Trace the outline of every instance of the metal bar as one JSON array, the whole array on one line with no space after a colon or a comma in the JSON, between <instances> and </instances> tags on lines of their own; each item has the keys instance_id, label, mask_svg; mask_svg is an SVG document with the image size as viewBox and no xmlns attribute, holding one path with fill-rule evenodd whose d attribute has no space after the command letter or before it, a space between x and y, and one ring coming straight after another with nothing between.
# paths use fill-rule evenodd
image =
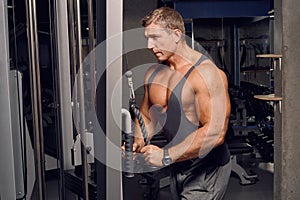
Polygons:
<instances>
[{"instance_id":1,"label":"metal bar","mask_svg":"<svg viewBox=\"0 0 300 200\"><path fill-rule=\"evenodd\" d=\"M72 77L71 82L73 85L74 86L77 72L78 65L77 64L77 56L76 58L77 52L77 46L75 33L76 25L74 13L75 11L74 4L74 0L68 0L68 16L70 39L70 63L72 71ZM74 108L73 111L73 115L75 116L79 115L76 113L79 113L78 108L78 94L77 87L74 87L73 88L73 96L72 100ZM76 127L79 127L79 122L78 117L75 117L74 120Z\"/></svg>"},{"instance_id":2,"label":"metal bar","mask_svg":"<svg viewBox=\"0 0 300 200\"><path fill-rule=\"evenodd\" d=\"M79 125L79 129L81 141L81 150L82 170L82 174L83 182L82 186L83 192L83 198L86 200L90 199L89 198L88 183L88 169L87 156L87 152L85 147L86 141L86 126L85 113L85 109L84 82L83 84L84 79L84 75L82 61L82 40L81 33L80 4L80 0L76 0L76 11L77 33L77 45L78 49L77 54L77 59L79 67L78 72L77 78L78 82L77 87L78 85L79 107L79 114L80 118Z\"/></svg>"},{"instance_id":3,"label":"metal bar","mask_svg":"<svg viewBox=\"0 0 300 200\"><path fill-rule=\"evenodd\" d=\"M23 124L24 120L23 116L23 109L22 104L23 106L22 83L22 78L21 73L17 70L10 70L10 88L11 108L12 124L15 124L12 126L13 146L14 159L15 181L16 195L16 199L23 199L26 195L26 190L25 186L26 176L26 149L24 145L25 143Z\"/></svg>"},{"instance_id":4,"label":"metal bar","mask_svg":"<svg viewBox=\"0 0 300 200\"><path fill-rule=\"evenodd\" d=\"M50 43L51 66L53 77L52 88L54 92L54 103L55 103L53 107L55 110L56 115L55 116L55 121L56 127L55 125L56 135L56 142L58 149L57 148L57 152L59 159L61 172L62 171L64 170L64 163L62 136L63 130L62 132L61 114L59 105L60 99L60 92L59 71L59 61L57 37L58 37L57 31L58 27L58 23L57 19L61 19L60 17L56 18L57 10L57 3L56 1L48 0L49 22L50 31L49 29ZM60 174L60 183L64 182L63 181L63 174ZM64 184L60 184L61 187Z\"/></svg>"},{"instance_id":5,"label":"metal bar","mask_svg":"<svg viewBox=\"0 0 300 200\"><path fill-rule=\"evenodd\" d=\"M96 81L96 74L97 72L96 67L95 54L92 52L95 47L95 35L94 24L93 5L93 0L87 0L88 10L88 17L89 37L89 48L88 53L89 53L88 57L90 65L89 64L90 70L90 72L94 74L91 75L92 81L92 98L90 99L93 104L93 105L95 108L95 110L97 110L96 93L97 84ZM95 133L95 130L93 130L95 126L95 123L98 123L97 119L93 118L95 119L88 119L89 121L90 128L87 129L90 130L94 133Z\"/></svg>"},{"instance_id":6,"label":"metal bar","mask_svg":"<svg viewBox=\"0 0 300 200\"><path fill-rule=\"evenodd\" d=\"M12 131L10 102L9 79L9 42L8 25L7 4L7 0L0 0L0 42L1 46L0 51L0 98L0 108L1 112L0 117L0 125L1 135L0 144L1 148L0 155L0 174L2 185L1 183L0 191L1 199L15 199L16 197L15 181L14 164L13 146Z\"/></svg>"},{"instance_id":7,"label":"metal bar","mask_svg":"<svg viewBox=\"0 0 300 200\"><path fill-rule=\"evenodd\" d=\"M107 14L106 23L107 32L106 61L106 100L106 136L107 140L106 149L106 164L109 166L113 165L115 169L107 166L106 174L107 172L106 186L107 200L113 199L120 200L123 198L122 189L121 154L116 154L115 144L120 145L121 137L121 131L119 125L121 124L122 90L120 87L115 87L118 85L118 81L122 79L122 70L123 38L122 40L123 32L123 0L107 0L106 3ZM116 97L113 93L118 94Z\"/></svg>"},{"instance_id":8,"label":"metal bar","mask_svg":"<svg viewBox=\"0 0 300 200\"><path fill-rule=\"evenodd\" d=\"M56 40L57 36L57 21L55 16L57 12L57 5L56 1L48 0L49 12L49 23L50 27L49 31L50 35L50 41L52 72L54 78L53 80L54 100L55 104L54 106L56 115L55 116L55 124L56 124L55 128L57 151L59 167L59 182L58 187L59 195L58 193L59 200L65 200L65 189L64 184L65 186L64 169L64 149L63 142L62 119L60 107L58 106L60 101L60 89L59 74L58 45Z\"/></svg>"},{"instance_id":9,"label":"metal bar","mask_svg":"<svg viewBox=\"0 0 300 200\"><path fill-rule=\"evenodd\" d=\"M57 52L58 62L59 86L59 90L60 102L59 104L61 120L61 124L63 124L62 129L62 134L63 152L70 152L73 144L73 127L72 116L71 93L71 89L70 66L70 49L65 47L70 45L69 38L68 23L69 25L68 16L68 11L67 13L68 7L66 1L56 0L56 24ZM71 169L73 168L71 160L71 153L65 153L63 162L64 169Z\"/></svg>"},{"instance_id":10,"label":"metal bar","mask_svg":"<svg viewBox=\"0 0 300 200\"><path fill-rule=\"evenodd\" d=\"M74 87L74 81L76 74L76 45L74 29L75 25L74 16L74 7L73 0L64 1L56 0L56 10L55 14L56 30L56 35L57 43L56 43L58 63L58 69L59 95L60 99L59 106L61 130L60 140L60 166L61 164L60 173L60 182L61 188L60 193L60 197L62 200L66 199L74 199L77 197L73 193L65 189L65 180L64 175L66 170L74 169L72 162L71 155L70 151L73 145L73 131L72 104L71 94L72 84ZM77 107L77 99L73 105ZM72 71L72 76L70 76L70 71ZM76 115L76 110L73 114ZM77 91L75 97L77 98Z\"/></svg>"},{"instance_id":11,"label":"metal bar","mask_svg":"<svg viewBox=\"0 0 300 200\"><path fill-rule=\"evenodd\" d=\"M16 5L14 0L12 0L13 25L14 57L14 66L16 70L11 71L11 82L10 86L11 94L12 95L16 94L16 96L11 96L12 102L16 101L12 107L11 106L12 112L12 121L16 125L12 127L13 129L13 135L15 168L15 174L16 178L15 182L16 190L16 198L19 199L23 198L27 193L26 183L27 179L27 169L26 164L27 166L26 155L26 144L25 140L26 138L23 126L25 122L23 112L23 106L22 83L22 75L19 71L18 60L17 35L16 34L16 16L15 11ZM13 111L15 106L18 110ZM18 113L17 117L13 115Z\"/></svg>"},{"instance_id":12,"label":"metal bar","mask_svg":"<svg viewBox=\"0 0 300 200\"><path fill-rule=\"evenodd\" d=\"M236 86L240 86L240 55L239 51L240 47L239 40L239 27L238 29L237 25L234 25L234 56L235 75L235 80L234 78L235 84Z\"/></svg>"},{"instance_id":13,"label":"metal bar","mask_svg":"<svg viewBox=\"0 0 300 200\"><path fill-rule=\"evenodd\" d=\"M44 150L43 131L42 116L41 93L40 75L39 66L39 48L37 28L36 8L36 4L35 0L27 0L26 3L27 25L28 26L27 30L28 38L28 44L30 59L29 57L30 63L30 77L31 95L31 99L33 118L34 142L35 163L36 170L37 192L38 199L42 200L46 198L45 189L45 169Z\"/></svg>"},{"instance_id":14,"label":"metal bar","mask_svg":"<svg viewBox=\"0 0 300 200\"><path fill-rule=\"evenodd\" d=\"M12 0L12 2L13 10L12 8L13 14L13 24L14 40L14 62L16 69L19 69L18 62L18 55L17 42L16 27L16 23L15 8L15 2L16 1Z\"/></svg>"},{"instance_id":15,"label":"metal bar","mask_svg":"<svg viewBox=\"0 0 300 200\"><path fill-rule=\"evenodd\" d=\"M93 0L87 0L88 8L88 19L89 35L89 52L91 52L94 48L95 44L94 35L94 25L93 8Z\"/></svg>"},{"instance_id":16,"label":"metal bar","mask_svg":"<svg viewBox=\"0 0 300 200\"><path fill-rule=\"evenodd\" d=\"M97 195L97 199L106 200L106 180L107 178L106 173L107 169L104 163L99 160L106 160L106 141L102 139L101 134L94 134L95 161L96 169ZM97 59L96 63L99 67L98 71L104 71L99 81L98 86L96 92L96 101L102 103L97 104L97 108L96 111L100 126L102 130L106 130L106 97L106 71L104 67L106 66L106 51L102 51L98 52L99 49L97 47L97 58L99 54L101 59ZM107 36L106 31L106 17L107 12L106 7L106 0L96 0L96 23L97 21L96 29L97 45L101 44L106 49L106 45L104 42ZM104 131L104 136L107 133Z\"/></svg>"}]
</instances>

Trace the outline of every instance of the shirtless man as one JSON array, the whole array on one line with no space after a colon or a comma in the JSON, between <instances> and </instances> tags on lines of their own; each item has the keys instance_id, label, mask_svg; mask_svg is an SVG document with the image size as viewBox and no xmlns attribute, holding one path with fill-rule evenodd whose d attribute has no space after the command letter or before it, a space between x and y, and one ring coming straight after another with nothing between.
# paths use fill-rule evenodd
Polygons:
<instances>
[{"instance_id":1,"label":"shirtless man","mask_svg":"<svg viewBox=\"0 0 300 200\"><path fill-rule=\"evenodd\" d=\"M163 149L151 144L145 146L140 129L136 127L133 151L142 154L148 165L159 167L169 166L171 174L171 189L174 199L204 200L217 199L223 199L231 172L230 157L227 146L224 142L230 113L230 103L226 76L214 63L201 53L190 48L186 42L184 24L182 18L178 12L170 8L163 7L153 11L143 19L148 48L152 51L161 64L151 67L145 75L145 93L140 110L146 125L150 139L155 133L155 128L159 123L169 142Z\"/></svg>"}]
</instances>

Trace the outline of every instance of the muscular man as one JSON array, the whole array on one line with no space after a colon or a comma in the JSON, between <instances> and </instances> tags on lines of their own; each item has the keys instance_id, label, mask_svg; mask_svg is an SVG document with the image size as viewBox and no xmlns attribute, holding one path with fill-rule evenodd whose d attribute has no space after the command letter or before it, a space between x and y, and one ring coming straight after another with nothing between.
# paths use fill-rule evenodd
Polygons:
<instances>
[{"instance_id":1,"label":"muscular man","mask_svg":"<svg viewBox=\"0 0 300 200\"><path fill-rule=\"evenodd\" d=\"M170 166L171 176L171 189L174 199L205 200L214 199L222 199L225 193L231 171L229 150L224 142L230 111L230 103L226 76L213 62L200 52L194 50L187 45L184 34L185 30L182 18L178 12L170 8L163 7L153 11L142 20L149 48L161 64L151 67L145 75L145 93L140 110L146 124L150 138L155 134L155 127L159 124L168 140L168 144L163 149L151 144L145 146L140 129L136 128L133 150L138 153L142 153L145 160L149 165L159 167Z\"/></svg>"}]
</instances>

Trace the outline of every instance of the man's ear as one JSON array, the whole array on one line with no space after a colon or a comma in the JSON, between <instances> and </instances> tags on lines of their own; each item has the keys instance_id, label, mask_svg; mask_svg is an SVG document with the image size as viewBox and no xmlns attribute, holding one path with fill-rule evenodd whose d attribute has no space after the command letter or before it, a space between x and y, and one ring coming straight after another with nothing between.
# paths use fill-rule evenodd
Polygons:
<instances>
[{"instance_id":1,"label":"man's ear","mask_svg":"<svg viewBox=\"0 0 300 200\"><path fill-rule=\"evenodd\" d=\"M176 43L177 43L181 40L182 36L182 34L181 30L177 29L176 30L175 28L174 33L175 38L174 38Z\"/></svg>"}]
</instances>

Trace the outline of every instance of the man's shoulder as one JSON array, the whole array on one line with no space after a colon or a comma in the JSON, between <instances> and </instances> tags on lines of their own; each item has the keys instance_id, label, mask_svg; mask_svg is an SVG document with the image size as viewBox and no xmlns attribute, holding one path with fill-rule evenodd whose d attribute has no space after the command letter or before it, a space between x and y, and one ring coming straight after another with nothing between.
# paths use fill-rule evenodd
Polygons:
<instances>
[{"instance_id":1,"label":"man's shoulder","mask_svg":"<svg viewBox=\"0 0 300 200\"><path fill-rule=\"evenodd\" d=\"M199 74L205 73L207 74L214 73L218 72L220 70L215 64L213 61L207 58L208 59L204 59L202 62L195 66L195 69L193 74L196 75L194 74L198 74L201 73Z\"/></svg>"},{"instance_id":2,"label":"man's shoulder","mask_svg":"<svg viewBox=\"0 0 300 200\"><path fill-rule=\"evenodd\" d=\"M156 72L158 73L160 71L168 67L162 64L158 63L156 64L154 64L150 66L147 70L145 74L145 79L149 79L152 74Z\"/></svg>"},{"instance_id":3,"label":"man's shoulder","mask_svg":"<svg viewBox=\"0 0 300 200\"><path fill-rule=\"evenodd\" d=\"M201 64L197 65L191 74L190 76L193 81L194 79L196 84L200 78L201 79L207 83L213 83L217 81L217 79L224 79L224 75L226 77L225 73L219 68L209 59L205 59Z\"/></svg>"}]
</instances>

